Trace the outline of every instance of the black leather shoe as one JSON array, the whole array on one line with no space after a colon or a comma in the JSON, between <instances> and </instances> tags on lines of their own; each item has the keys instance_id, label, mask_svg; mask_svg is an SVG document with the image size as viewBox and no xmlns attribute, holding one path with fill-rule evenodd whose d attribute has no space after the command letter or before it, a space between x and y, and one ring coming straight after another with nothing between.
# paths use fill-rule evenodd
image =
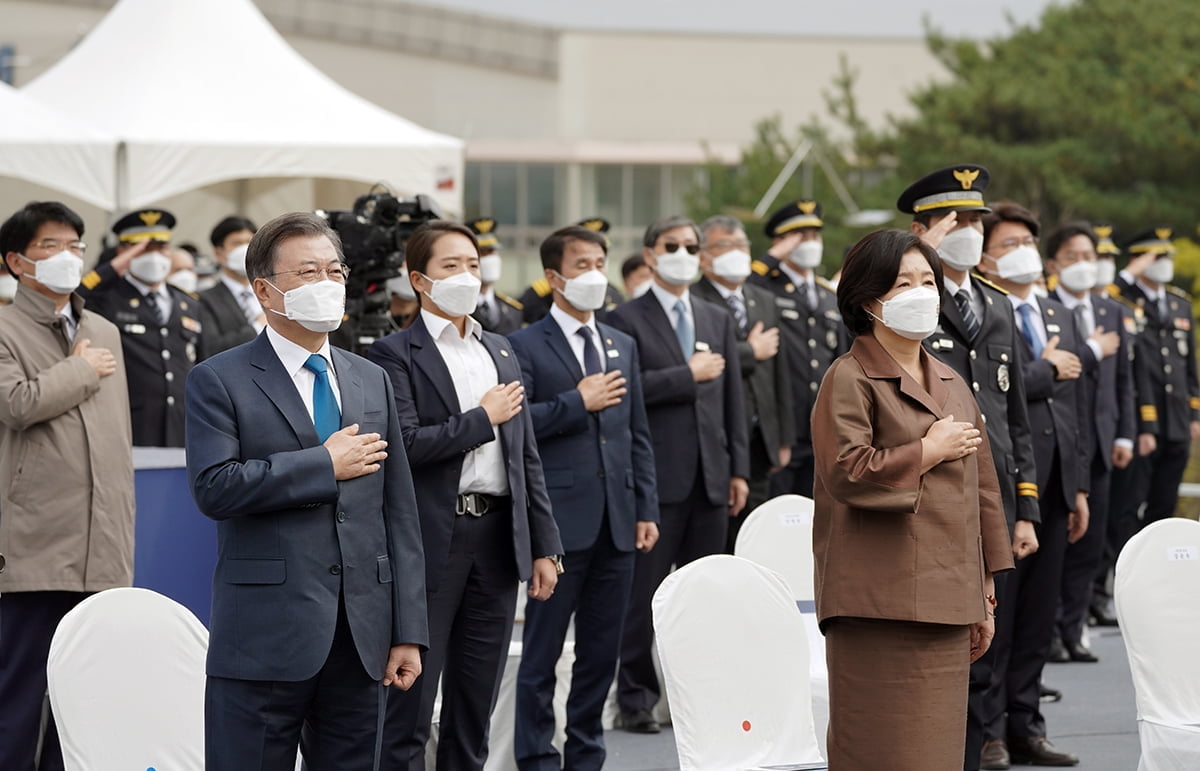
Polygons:
<instances>
[{"instance_id":1,"label":"black leather shoe","mask_svg":"<svg viewBox=\"0 0 1200 771\"><path fill-rule=\"evenodd\" d=\"M1052 639L1047 658L1047 661L1051 663L1066 663L1071 661L1071 657L1067 649L1061 639L1056 636Z\"/></svg>"},{"instance_id":2,"label":"black leather shoe","mask_svg":"<svg viewBox=\"0 0 1200 771\"><path fill-rule=\"evenodd\" d=\"M1079 762L1079 758L1069 753L1056 750L1046 737L1026 737L1015 739L1009 738L1008 743L1011 763L1015 765L1026 765L1060 767L1076 766Z\"/></svg>"},{"instance_id":3,"label":"black leather shoe","mask_svg":"<svg viewBox=\"0 0 1200 771\"><path fill-rule=\"evenodd\" d=\"M1039 701L1043 703L1051 703L1061 701L1062 697L1062 692L1056 689L1050 688L1039 682Z\"/></svg>"},{"instance_id":4,"label":"black leather shoe","mask_svg":"<svg viewBox=\"0 0 1200 771\"><path fill-rule=\"evenodd\" d=\"M1089 609L1089 614L1097 626L1115 627L1118 626L1118 620L1109 601L1104 603L1093 603Z\"/></svg>"},{"instance_id":5,"label":"black leather shoe","mask_svg":"<svg viewBox=\"0 0 1200 771\"><path fill-rule=\"evenodd\" d=\"M1098 657L1085 645L1081 642L1065 643L1065 651L1068 655L1070 660L1074 662L1094 663L1099 661Z\"/></svg>"},{"instance_id":6,"label":"black leather shoe","mask_svg":"<svg viewBox=\"0 0 1200 771\"><path fill-rule=\"evenodd\" d=\"M1008 750L1004 740L992 740L984 743L981 754L979 769L986 771L1003 771L1010 768L1011 764Z\"/></svg>"},{"instance_id":7,"label":"black leather shoe","mask_svg":"<svg viewBox=\"0 0 1200 771\"><path fill-rule=\"evenodd\" d=\"M621 712L621 727L627 732L647 734L655 734L660 733L661 727L650 711L645 709L639 709L634 712Z\"/></svg>"}]
</instances>

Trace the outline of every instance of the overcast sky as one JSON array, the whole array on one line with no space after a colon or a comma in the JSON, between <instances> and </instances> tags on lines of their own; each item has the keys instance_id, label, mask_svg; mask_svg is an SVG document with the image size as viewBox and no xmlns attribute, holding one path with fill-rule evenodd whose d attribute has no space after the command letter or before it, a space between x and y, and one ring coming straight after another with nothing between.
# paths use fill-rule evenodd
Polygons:
<instances>
[{"instance_id":1,"label":"overcast sky","mask_svg":"<svg viewBox=\"0 0 1200 771\"><path fill-rule=\"evenodd\" d=\"M1008 14L1021 24L1035 21L1047 5L1068 3L1072 0L902 0L678 0L416 0L420 3L524 20L553 27L572 28L768 34L799 34L877 37L919 37L923 35L922 17L928 16L937 28L951 35L984 38L1003 36L1009 29Z\"/></svg>"}]
</instances>

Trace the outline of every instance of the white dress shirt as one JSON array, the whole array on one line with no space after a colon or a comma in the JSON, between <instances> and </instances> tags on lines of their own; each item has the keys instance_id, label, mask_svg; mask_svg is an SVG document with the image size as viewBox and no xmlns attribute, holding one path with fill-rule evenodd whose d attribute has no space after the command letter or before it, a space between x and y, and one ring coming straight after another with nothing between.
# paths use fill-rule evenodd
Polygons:
<instances>
[{"instance_id":1,"label":"white dress shirt","mask_svg":"<svg viewBox=\"0 0 1200 771\"><path fill-rule=\"evenodd\" d=\"M314 419L313 391L317 376L304 365L313 352L289 340L272 328L267 326L267 337L278 358L297 389L310 418ZM317 352L326 360L330 384L340 411L341 401L337 374L332 361L328 339Z\"/></svg>"},{"instance_id":2,"label":"white dress shirt","mask_svg":"<svg viewBox=\"0 0 1200 771\"><path fill-rule=\"evenodd\" d=\"M553 304L550 311L551 316L561 329L580 367L581 372L586 373L584 354L586 342L582 336L578 334L579 329L586 326L590 330L592 344L597 353L602 371L607 371L605 353L595 321L594 313L590 315L586 324L577 320L557 305Z\"/></svg>"},{"instance_id":3,"label":"white dress shirt","mask_svg":"<svg viewBox=\"0 0 1200 771\"><path fill-rule=\"evenodd\" d=\"M153 293L156 296L158 305L157 308L166 310L162 317L164 323L170 320L174 304L165 281L159 284L158 289L153 289L148 285L137 279L132 274L127 272L124 277L127 281L135 287L143 297Z\"/></svg>"},{"instance_id":4,"label":"white dress shirt","mask_svg":"<svg viewBox=\"0 0 1200 771\"><path fill-rule=\"evenodd\" d=\"M463 338L450 320L422 309L421 316L449 372L461 412L465 413L480 406L483 396L500 382L494 361L481 341L482 327L475 319L466 315L467 335ZM505 457L499 437L499 426L492 426L493 440L465 454L457 493L481 493L499 496L509 494Z\"/></svg>"},{"instance_id":5,"label":"white dress shirt","mask_svg":"<svg viewBox=\"0 0 1200 771\"><path fill-rule=\"evenodd\" d=\"M682 299L685 314L691 324L694 334L695 328L695 321L690 300L690 292L686 291L678 297L664 289L655 282L651 287L651 291L661 304L673 329L677 328L677 318L675 310L675 304Z\"/></svg>"},{"instance_id":6,"label":"white dress shirt","mask_svg":"<svg viewBox=\"0 0 1200 771\"><path fill-rule=\"evenodd\" d=\"M64 323L63 328L69 342L74 343L78 325L78 322L75 317L69 300L66 305L60 310L56 311L56 315L63 317Z\"/></svg>"},{"instance_id":7,"label":"white dress shirt","mask_svg":"<svg viewBox=\"0 0 1200 771\"><path fill-rule=\"evenodd\" d=\"M1066 291L1061 291L1056 294L1066 308L1072 312L1073 317L1078 318L1082 317L1084 324L1084 328L1078 330L1092 352L1097 362L1102 361L1104 357L1102 349L1098 341L1090 338L1096 327L1094 309L1091 302L1090 293L1085 293L1084 298L1079 298ZM1081 311L1077 312L1076 307L1082 307ZM1108 332L1117 331L1109 328Z\"/></svg>"},{"instance_id":8,"label":"white dress shirt","mask_svg":"<svg viewBox=\"0 0 1200 771\"><path fill-rule=\"evenodd\" d=\"M244 285L239 283L230 277L223 271L220 275L220 282L225 285L241 309L247 321L257 332L261 332L265 325L258 320L259 315L263 312L260 303L254 295L253 290L249 284Z\"/></svg>"}]
</instances>

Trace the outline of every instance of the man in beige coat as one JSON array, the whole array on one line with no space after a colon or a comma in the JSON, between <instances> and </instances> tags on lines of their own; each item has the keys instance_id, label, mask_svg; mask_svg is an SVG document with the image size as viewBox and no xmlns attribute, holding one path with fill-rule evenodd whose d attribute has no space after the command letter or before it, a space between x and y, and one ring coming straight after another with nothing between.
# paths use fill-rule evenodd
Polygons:
<instances>
[{"instance_id":1,"label":"man in beige coat","mask_svg":"<svg viewBox=\"0 0 1200 771\"><path fill-rule=\"evenodd\" d=\"M74 293L82 275L83 221L62 203L29 203L0 226L0 253L19 284L13 304L0 309L0 550L7 562L0 578L0 769L34 769L47 683L45 667L51 638L60 619L90 593L132 584L134 507L130 415L119 333L110 322L84 309L82 299ZM46 726L39 768L62 769L61 753L52 720Z\"/></svg>"}]
</instances>

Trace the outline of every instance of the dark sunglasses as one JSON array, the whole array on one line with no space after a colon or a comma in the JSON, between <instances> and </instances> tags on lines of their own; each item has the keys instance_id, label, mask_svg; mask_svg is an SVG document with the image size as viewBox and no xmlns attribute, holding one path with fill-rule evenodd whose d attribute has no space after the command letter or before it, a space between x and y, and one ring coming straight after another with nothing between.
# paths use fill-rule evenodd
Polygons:
<instances>
[{"instance_id":1,"label":"dark sunglasses","mask_svg":"<svg viewBox=\"0 0 1200 771\"><path fill-rule=\"evenodd\" d=\"M696 255L699 251L701 247L697 244L693 244L683 245L676 243L665 243L664 246L665 251L672 254L682 247L691 255Z\"/></svg>"}]
</instances>

